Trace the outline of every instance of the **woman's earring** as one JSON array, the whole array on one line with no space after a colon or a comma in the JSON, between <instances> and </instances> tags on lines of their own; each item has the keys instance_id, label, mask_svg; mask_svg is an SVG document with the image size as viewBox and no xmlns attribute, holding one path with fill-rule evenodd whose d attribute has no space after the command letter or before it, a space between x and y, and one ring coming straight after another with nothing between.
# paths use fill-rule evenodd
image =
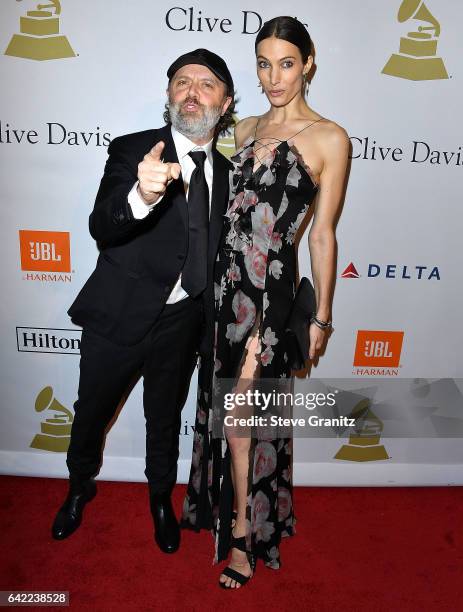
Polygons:
<instances>
[{"instance_id":1,"label":"woman's earring","mask_svg":"<svg viewBox=\"0 0 463 612\"><path fill-rule=\"evenodd\" d=\"M309 76L308 71L307 73L303 73L303 87L302 85L303 94L306 95L308 91L309 87Z\"/></svg>"},{"instance_id":2,"label":"woman's earring","mask_svg":"<svg viewBox=\"0 0 463 612\"><path fill-rule=\"evenodd\" d=\"M257 86L261 88L261 94L265 93L264 92L264 89L262 84L259 80L258 82L258 85Z\"/></svg>"}]
</instances>

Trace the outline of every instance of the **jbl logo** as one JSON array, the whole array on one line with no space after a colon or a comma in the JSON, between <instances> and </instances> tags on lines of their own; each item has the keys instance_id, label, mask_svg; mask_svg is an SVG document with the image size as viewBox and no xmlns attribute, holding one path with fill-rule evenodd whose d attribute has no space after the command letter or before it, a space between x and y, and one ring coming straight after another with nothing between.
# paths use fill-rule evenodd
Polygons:
<instances>
[{"instance_id":1,"label":"jbl logo","mask_svg":"<svg viewBox=\"0 0 463 612\"><path fill-rule=\"evenodd\" d=\"M359 330L357 336L357 341L354 359L354 366L378 366L399 367L404 332L400 331L383 331Z\"/></svg>"},{"instance_id":2,"label":"jbl logo","mask_svg":"<svg viewBox=\"0 0 463 612\"><path fill-rule=\"evenodd\" d=\"M27 230L19 230L21 258L21 269L29 271L46 271L67 272L71 272L70 253L70 241L68 232L33 231Z\"/></svg>"},{"instance_id":3,"label":"jbl logo","mask_svg":"<svg viewBox=\"0 0 463 612\"><path fill-rule=\"evenodd\" d=\"M371 341L367 340L365 343L365 348L364 355L367 357L383 357L388 358L392 357L392 353L389 348L389 342L377 341Z\"/></svg>"},{"instance_id":4,"label":"jbl logo","mask_svg":"<svg viewBox=\"0 0 463 612\"><path fill-rule=\"evenodd\" d=\"M30 242L30 256L31 260L36 261L61 261L61 255L57 255L56 251L56 247L55 243L37 242Z\"/></svg>"}]
</instances>

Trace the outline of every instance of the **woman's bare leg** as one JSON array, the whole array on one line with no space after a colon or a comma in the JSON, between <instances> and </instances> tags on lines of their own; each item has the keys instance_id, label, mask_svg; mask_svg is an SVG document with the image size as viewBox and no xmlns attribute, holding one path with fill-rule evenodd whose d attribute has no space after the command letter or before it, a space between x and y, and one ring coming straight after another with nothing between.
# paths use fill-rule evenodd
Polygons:
<instances>
[{"instance_id":1,"label":"woman's bare leg","mask_svg":"<svg viewBox=\"0 0 463 612\"><path fill-rule=\"evenodd\" d=\"M233 427L230 431L226 431L227 439L231 455L231 473L234 490L235 504L237 515L233 530L233 535L238 538L246 535L246 510L248 490L249 458L249 453L251 442L250 436L244 436L245 430L241 428L238 436L233 434ZM258 367L257 355L259 348L258 328L256 326L246 345L247 349L234 393L244 393L249 387L249 382L255 378ZM245 576L250 576L252 571L245 553L232 547L230 567ZM221 573L220 581L233 588L240 588L240 584ZM230 413L234 416L245 417L252 415L252 410L243 410L244 407L240 407L238 415L236 408Z\"/></svg>"}]
</instances>

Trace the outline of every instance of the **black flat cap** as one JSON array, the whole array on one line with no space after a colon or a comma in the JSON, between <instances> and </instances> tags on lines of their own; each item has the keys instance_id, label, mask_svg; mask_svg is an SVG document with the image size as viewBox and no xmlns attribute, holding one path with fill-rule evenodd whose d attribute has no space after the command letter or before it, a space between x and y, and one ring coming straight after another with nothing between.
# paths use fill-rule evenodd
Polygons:
<instances>
[{"instance_id":1,"label":"black flat cap","mask_svg":"<svg viewBox=\"0 0 463 612\"><path fill-rule=\"evenodd\" d=\"M205 66L211 70L217 77L227 85L228 91L233 96L234 86L232 77L224 60L216 54L204 48L200 48L182 55L173 62L167 71L167 75L169 82L176 72L182 67L189 64L197 64Z\"/></svg>"}]
</instances>

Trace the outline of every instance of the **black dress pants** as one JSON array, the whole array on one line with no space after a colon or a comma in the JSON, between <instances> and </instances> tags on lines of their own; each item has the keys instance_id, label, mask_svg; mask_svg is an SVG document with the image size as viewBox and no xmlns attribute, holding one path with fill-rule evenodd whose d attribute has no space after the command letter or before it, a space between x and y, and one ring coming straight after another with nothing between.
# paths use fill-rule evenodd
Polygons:
<instances>
[{"instance_id":1,"label":"black dress pants","mask_svg":"<svg viewBox=\"0 0 463 612\"><path fill-rule=\"evenodd\" d=\"M202 320L202 300L187 298L175 304L165 306L152 329L142 341L135 345L127 347L117 345L84 327L82 335L78 398L74 405L75 414L67 460L71 480L79 481L95 475L99 469L106 428L114 416L120 401L137 372L143 375L144 383L143 400L146 423L146 473L151 493L170 492L176 483L182 408L187 398L191 377L196 363Z\"/></svg>"}]
</instances>

